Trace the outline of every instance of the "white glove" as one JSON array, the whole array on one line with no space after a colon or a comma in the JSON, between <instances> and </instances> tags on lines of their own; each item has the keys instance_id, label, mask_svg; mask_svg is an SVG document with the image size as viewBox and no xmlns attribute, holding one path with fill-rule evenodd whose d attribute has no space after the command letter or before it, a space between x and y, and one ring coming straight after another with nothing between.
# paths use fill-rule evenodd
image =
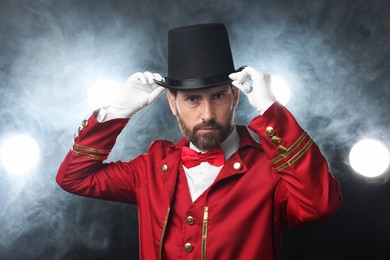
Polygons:
<instances>
[{"instance_id":1,"label":"white glove","mask_svg":"<svg viewBox=\"0 0 390 260\"><path fill-rule=\"evenodd\" d=\"M260 72L251 67L245 67L242 71L230 74L229 77L234 81L231 83L245 93L251 106L255 108L261 115L276 101L276 99L271 90L271 75L267 73Z\"/></svg>"},{"instance_id":2,"label":"white glove","mask_svg":"<svg viewBox=\"0 0 390 260\"><path fill-rule=\"evenodd\" d=\"M164 87L157 85L154 81L154 79L160 81L164 80L160 74L147 72L138 72L129 77L119 93L119 94L110 105L101 109L96 119L100 122L115 118L129 118L139 111L151 104L152 104L165 89Z\"/></svg>"}]
</instances>

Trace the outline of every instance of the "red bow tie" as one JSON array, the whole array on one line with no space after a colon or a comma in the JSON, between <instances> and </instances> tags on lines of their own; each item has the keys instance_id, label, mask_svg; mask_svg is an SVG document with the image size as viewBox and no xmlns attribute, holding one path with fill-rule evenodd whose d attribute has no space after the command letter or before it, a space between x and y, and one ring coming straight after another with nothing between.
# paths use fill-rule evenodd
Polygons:
<instances>
[{"instance_id":1,"label":"red bow tie","mask_svg":"<svg viewBox=\"0 0 390 260\"><path fill-rule=\"evenodd\" d=\"M222 166L224 163L224 154L222 149L220 148L216 148L205 153L199 153L192 149L187 147L182 147L182 160L183 164L186 168L190 168L198 165L202 162L207 162L215 166Z\"/></svg>"}]
</instances>

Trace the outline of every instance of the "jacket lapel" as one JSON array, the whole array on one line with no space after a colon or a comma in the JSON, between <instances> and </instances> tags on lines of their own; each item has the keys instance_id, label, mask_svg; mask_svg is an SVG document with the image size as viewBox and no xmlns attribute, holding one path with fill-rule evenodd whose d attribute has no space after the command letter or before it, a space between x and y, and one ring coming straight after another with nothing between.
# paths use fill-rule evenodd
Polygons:
<instances>
[{"instance_id":1,"label":"jacket lapel","mask_svg":"<svg viewBox=\"0 0 390 260\"><path fill-rule=\"evenodd\" d=\"M178 174L180 173L179 168L181 164L181 147L189 144L188 139L184 138L173 146L170 154L166 158L161 161L159 166L161 167L162 171L161 175L166 189L168 193L170 204L172 204L175 192Z\"/></svg>"},{"instance_id":2,"label":"jacket lapel","mask_svg":"<svg viewBox=\"0 0 390 260\"><path fill-rule=\"evenodd\" d=\"M247 156L246 150L253 149L253 148L257 150L257 152L262 151L260 143L256 141L245 126L236 126L238 132L240 136L240 144L238 150L226 161L217 178L216 181L220 181L221 180L237 174L245 174L248 170L247 166L249 161L253 159L251 156Z\"/></svg>"}]
</instances>

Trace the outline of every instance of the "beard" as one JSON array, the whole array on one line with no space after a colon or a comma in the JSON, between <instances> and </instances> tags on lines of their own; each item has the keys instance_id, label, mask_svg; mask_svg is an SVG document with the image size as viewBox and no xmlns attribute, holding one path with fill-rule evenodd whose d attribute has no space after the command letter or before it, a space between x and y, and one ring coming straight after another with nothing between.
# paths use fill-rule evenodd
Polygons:
<instances>
[{"instance_id":1,"label":"beard","mask_svg":"<svg viewBox=\"0 0 390 260\"><path fill-rule=\"evenodd\" d=\"M196 125L191 129L185 124L180 114L178 112L176 116L181 131L183 135L187 137L190 141L193 144L199 149L203 151L208 151L213 149L219 147L224 140L228 137L231 132L233 128L233 120L234 110L229 115L227 124L223 125L217 122L213 119L208 121L204 121L200 124ZM206 127L211 127L217 130L212 133L208 133L202 134L198 132L198 130Z\"/></svg>"}]
</instances>

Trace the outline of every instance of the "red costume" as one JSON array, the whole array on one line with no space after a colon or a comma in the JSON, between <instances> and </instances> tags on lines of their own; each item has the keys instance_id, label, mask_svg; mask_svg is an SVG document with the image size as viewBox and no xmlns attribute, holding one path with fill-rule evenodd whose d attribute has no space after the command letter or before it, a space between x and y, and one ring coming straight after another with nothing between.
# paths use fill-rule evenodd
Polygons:
<instances>
[{"instance_id":1,"label":"red costume","mask_svg":"<svg viewBox=\"0 0 390 260\"><path fill-rule=\"evenodd\" d=\"M260 143L255 140L245 126L236 126L241 137L239 149L225 163L214 183L198 198L192 203L181 163L181 147L189 145L188 139L184 139L175 144L168 141L155 141L146 153L126 162L103 163L114 144L117 137L128 121L127 119L116 119L101 123L97 122L94 116L84 122L84 126L58 171L57 182L62 188L72 193L89 197L136 204L139 212L140 248L140 259L156 259L279 259L281 228L328 217L337 211L342 201L338 182L329 172L327 163L314 142L302 129L287 110L276 102L264 114L253 119L249 125L250 129L260 137Z\"/></svg>"}]
</instances>

